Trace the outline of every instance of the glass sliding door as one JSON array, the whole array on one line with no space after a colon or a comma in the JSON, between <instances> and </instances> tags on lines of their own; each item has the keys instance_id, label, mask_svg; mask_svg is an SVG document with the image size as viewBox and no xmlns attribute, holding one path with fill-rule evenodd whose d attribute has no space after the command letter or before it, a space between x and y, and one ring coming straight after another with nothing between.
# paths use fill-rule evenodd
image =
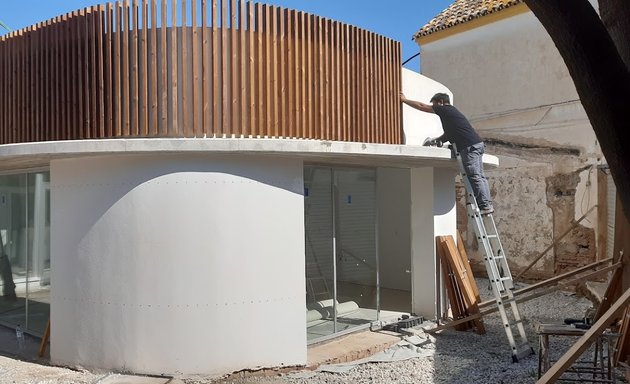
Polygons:
<instances>
[{"instance_id":1,"label":"glass sliding door","mask_svg":"<svg viewBox=\"0 0 630 384\"><path fill-rule=\"evenodd\" d=\"M376 174L374 170L307 166L304 171L306 262L307 330L308 341L312 341L341 332L346 332L360 326L366 326L378 318L378 294L376 238Z\"/></svg>"},{"instance_id":2,"label":"glass sliding door","mask_svg":"<svg viewBox=\"0 0 630 384\"><path fill-rule=\"evenodd\" d=\"M49 315L50 275L50 241L49 237L50 221L50 213L49 172L37 172L12 175L0 175L0 233L1 237L0 252L0 281L2 295L0 299L0 322L10 326L19 326L35 334L43 334Z\"/></svg>"},{"instance_id":3,"label":"glass sliding door","mask_svg":"<svg viewBox=\"0 0 630 384\"><path fill-rule=\"evenodd\" d=\"M331 204L333 192L333 174L331 168L313 167L305 167L304 173L305 223L305 257L307 320L308 336L309 340L329 335L335 332L334 314L333 307L334 289L333 238L333 208Z\"/></svg>"}]
</instances>

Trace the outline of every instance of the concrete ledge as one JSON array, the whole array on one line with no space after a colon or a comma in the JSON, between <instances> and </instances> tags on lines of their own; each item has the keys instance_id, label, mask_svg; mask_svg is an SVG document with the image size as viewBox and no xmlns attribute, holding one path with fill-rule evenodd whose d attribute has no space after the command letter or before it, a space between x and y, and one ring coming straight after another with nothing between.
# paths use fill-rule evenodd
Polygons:
<instances>
[{"instance_id":1,"label":"concrete ledge","mask_svg":"<svg viewBox=\"0 0 630 384\"><path fill-rule=\"evenodd\" d=\"M143 139L107 139L24 143L0 145L1 169L11 169L48 166L51 160L58 159L117 154L166 153L243 154L286 156L303 158L305 161L348 164L370 166L389 166L407 168L430 166L437 167L457 167L449 149L414 145L399 145L278 138L147 138ZM498 166L498 158L490 155L484 155L484 162L487 166L494 167Z\"/></svg>"}]
</instances>

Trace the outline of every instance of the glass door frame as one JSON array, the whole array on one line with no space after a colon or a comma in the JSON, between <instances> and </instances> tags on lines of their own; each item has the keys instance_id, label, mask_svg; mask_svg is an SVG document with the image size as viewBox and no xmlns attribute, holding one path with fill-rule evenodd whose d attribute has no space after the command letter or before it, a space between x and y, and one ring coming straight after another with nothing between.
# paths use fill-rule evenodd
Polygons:
<instances>
[{"instance_id":1,"label":"glass door frame","mask_svg":"<svg viewBox=\"0 0 630 384\"><path fill-rule=\"evenodd\" d=\"M377 167L337 165L333 164L311 163L304 163L303 167L306 168L326 170L330 171L330 181L331 215L332 227L331 234L332 244L333 290L332 302L333 308L332 312L333 316L333 332L328 335L315 338L307 341L307 345L338 337L343 335L372 327L375 323L379 323L381 316L380 293L380 266L379 243L379 224L378 179ZM366 171L371 171L374 176L374 229L375 278L376 298L376 319L363 324L343 330L338 330L337 305L338 292L337 279L338 270L337 259L337 246L339 234L339 229L337 221L337 214L339 210L338 171L345 171L356 172L361 170ZM308 198L305 194L304 199Z\"/></svg>"}]
</instances>

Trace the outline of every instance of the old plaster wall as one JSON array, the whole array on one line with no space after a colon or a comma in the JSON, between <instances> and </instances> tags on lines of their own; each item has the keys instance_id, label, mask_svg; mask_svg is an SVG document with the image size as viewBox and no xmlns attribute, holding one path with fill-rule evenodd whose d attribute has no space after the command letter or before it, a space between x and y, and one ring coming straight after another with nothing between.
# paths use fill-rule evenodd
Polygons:
<instances>
[{"instance_id":1,"label":"old plaster wall","mask_svg":"<svg viewBox=\"0 0 630 384\"><path fill-rule=\"evenodd\" d=\"M523 276L530 279L544 279L572 268L593 262L596 258L595 214L591 213L576 226L572 224L591 207L598 196L593 188L596 180L595 167L568 151L561 153L529 148L515 148L489 144L487 150L501 158L502 167L486 171L496 209L494 216L505 250L509 257L514 274L526 267L556 240L556 244ZM473 268L477 273L484 274L485 270L472 225L468 221L465 209L465 192L460 182L457 197L458 205L458 225L472 258ZM560 237L573 225L573 229L567 235Z\"/></svg>"},{"instance_id":2,"label":"old plaster wall","mask_svg":"<svg viewBox=\"0 0 630 384\"><path fill-rule=\"evenodd\" d=\"M596 166L605 162L595 136L565 65L550 38L532 13L527 12L420 45L423 74L442 83L452 91L455 105L468 117L487 144L486 152L498 156L501 166L497 169L487 171L496 210L494 216L514 274L523 269L597 202L597 187ZM532 279L546 278L573 266L586 264L596 258L597 211L595 209L542 258L525 276ZM485 273L472 227L466 218L463 191L458 192L458 224L476 269Z\"/></svg>"}]
</instances>

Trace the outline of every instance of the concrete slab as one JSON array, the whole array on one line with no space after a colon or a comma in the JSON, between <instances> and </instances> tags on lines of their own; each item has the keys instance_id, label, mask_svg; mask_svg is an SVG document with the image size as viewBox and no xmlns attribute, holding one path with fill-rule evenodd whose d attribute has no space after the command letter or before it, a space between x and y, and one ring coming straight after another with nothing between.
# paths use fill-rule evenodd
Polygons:
<instances>
[{"instance_id":1,"label":"concrete slab","mask_svg":"<svg viewBox=\"0 0 630 384\"><path fill-rule=\"evenodd\" d=\"M353 361L367 357L384 350L399 342L402 338L401 334L385 331L373 332L368 330L350 334L330 341L309 346L307 354L307 369L315 369L322 364L333 364Z\"/></svg>"},{"instance_id":2,"label":"concrete slab","mask_svg":"<svg viewBox=\"0 0 630 384\"><path fill-rule=\"evenodd\" d=\"M171 384L171 378L161 378L141 376L124 375L116 374L112 374L103 379L99 381L99 384L164 384L168 383Z\"/></svg>"}]
</instances>

